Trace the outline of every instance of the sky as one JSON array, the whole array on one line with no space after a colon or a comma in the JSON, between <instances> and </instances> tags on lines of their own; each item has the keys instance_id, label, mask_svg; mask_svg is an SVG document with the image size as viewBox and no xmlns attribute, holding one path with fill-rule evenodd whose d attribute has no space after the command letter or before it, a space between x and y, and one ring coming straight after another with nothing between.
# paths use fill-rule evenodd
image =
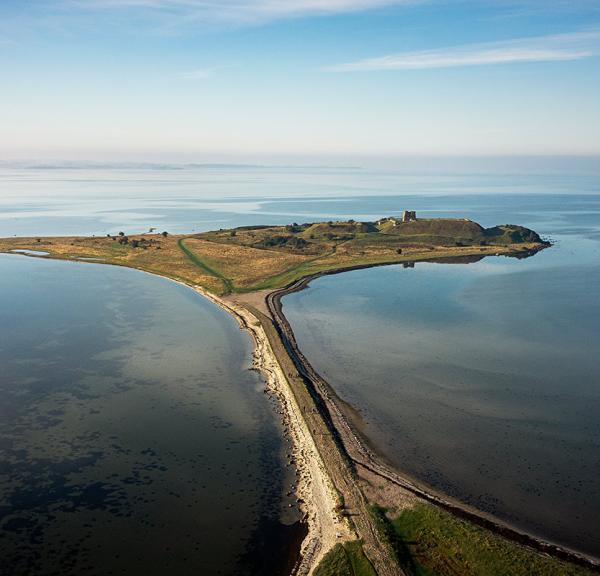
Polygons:
<instances>
[{"instance_id":1,"label":"sky","mask_svg":"<svg viewBox=\"0 0 600 576\"><path fill-rule=\"evenodd\" d=\"M0 0L0 160L31 158L211 161L286 157L424 156L549 155L600 155L600 1L590 0Z\"/></svg>"}]
</instances>

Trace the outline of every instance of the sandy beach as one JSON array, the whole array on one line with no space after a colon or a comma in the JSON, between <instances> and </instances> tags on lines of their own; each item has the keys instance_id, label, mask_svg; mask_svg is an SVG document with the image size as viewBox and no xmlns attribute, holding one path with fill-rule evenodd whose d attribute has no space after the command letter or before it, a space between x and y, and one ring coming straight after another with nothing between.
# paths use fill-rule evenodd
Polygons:
<instances>
[{"instance_id":1,"label":"sandy beach","mask_svg":"<svg viewBox=\"0 0 600 576\"><path fill-rule=\"evenodd\" d=\"M292 440L293 450L292 456L299 476L296 493L308 527L308 533L302 545L299 565L295 568L295 575L311 575L323 556L337 543L354 539L356 535L350 524L339 512L340 499L326 471L325 466L297 402L261 323L249 310L228 300L214 296L200 287L192 288L231 314L238 321L240 328L249 332L254 341L253 368L260 372L265 379L267 391L279 400L282 410L282 418Z\"/></svg>"}]
</instances>

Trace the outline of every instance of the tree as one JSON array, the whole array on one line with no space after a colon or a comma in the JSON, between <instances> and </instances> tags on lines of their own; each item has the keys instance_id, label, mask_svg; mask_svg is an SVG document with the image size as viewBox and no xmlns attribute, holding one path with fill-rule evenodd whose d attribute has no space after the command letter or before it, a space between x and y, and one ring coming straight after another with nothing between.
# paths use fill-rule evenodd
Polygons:
<instances>
[{"instance_id":1,"label":"tree","mask_svg":"<svg viewBox=\"0 0 600 576\"><path fill-rule=\"evenodd\" d=\"M125 236L124 232L121 231L117 234L121 237L124 237Z\"/></svg>"},{"instance_id":2,"label":"tree","mask_svg":"<svg viewBox=\"0 0 600 576\"><path fill-rule=\"evenodd\" d=\"M162 236L166 238L168 236L168 232L164 231L161 234Z\"/></svg>"}]
</instances>

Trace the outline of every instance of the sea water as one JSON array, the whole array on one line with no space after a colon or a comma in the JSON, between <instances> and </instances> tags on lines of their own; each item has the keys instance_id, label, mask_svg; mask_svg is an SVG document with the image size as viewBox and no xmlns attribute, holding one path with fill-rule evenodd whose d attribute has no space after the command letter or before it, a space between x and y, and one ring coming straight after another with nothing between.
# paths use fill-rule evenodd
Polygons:
<instances>
[{"instance_id":1,"label":"sea water","mask_svg":"<svg viewBox=\"0 0 600 576\"><path fill-rule=\"evenodd\" d=\"M263 381L249 369L252 342L229 315L184 286L137 271L95 264L64 262L13 255L0 255L0 573L5 574L182 574L283 574L301 531L292 518L281 524L282 494L291 484L283 461L287 447L273 404L265 398Z\"/></svg>"},{"instance_id":2,"label":"sea water","mask_svg":"<svg viewBox=\"0 0 600 576\"><path fill-rule=\"evenodd\" d=\"M600 533L596 514L600 506L600 198L596 196L561 196L477 198L468 206L461 202L461 214L487 224L511 222L528 226L554 241L554 245L529 258L488 257L472 263L416 263L413 267L393 266L356 271L315 279L307 290L286 296L282 303L302 351L345 401L359 410L367 437L398 469L432 487L540 537L600 557Z\"/></svg>"},{"instance_id":3,"label":"sea water","mask_svg":"<svg viewBox=\"0 0 600 576\"><path fill-rule=\"evenodd\" d=\"M598 554L598 534L591 511L598 507L598 372L592 361L597 355L600 186L597 170L565 171L551 164L546 171L411 171L390 169L215 166L177 167L24 166L0 167L0 236L28 236L156 231L191 232L242 225L340 219L373 220L409 209L423 216L469 217L486 226L509 222L529 226L554 240L556 245L525 261L493 257L468 265L419 264L413 269L391 267L354 272L315 281L309 290L286 298L283 303L305 353L344 398L362 412L369 437L405 472L540 535ZM285 442L258 378L248 371L251 346L228 316L183 287L136 272L87 263L63 263L14 255L0 257L0 339L2 442L0 546L4 556L35 574L43 566L62 574L98 569L98 573L128 571L235 573L243 566L256 573L276 570L259 563L280 548L281 486L288 481L280 456ZM285 549L301 534L291 528Z\"/></svg>"}]
</instances>

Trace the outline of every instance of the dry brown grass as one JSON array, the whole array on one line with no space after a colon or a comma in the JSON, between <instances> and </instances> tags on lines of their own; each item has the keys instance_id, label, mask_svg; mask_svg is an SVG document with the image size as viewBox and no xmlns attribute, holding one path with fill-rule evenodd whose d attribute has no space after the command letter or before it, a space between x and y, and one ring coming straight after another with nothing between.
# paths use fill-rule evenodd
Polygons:
<instances>
[{"instance_id":1,"label":"dry brown grass","mask_svg":"<svg viewBox=\"0 0 600 576\"><path fill-rule=\"evenodd\" d=\"M280 273L288 269L293 268L310 259L310 257L281 251L258 249L232 244L222 244L193 238L185 239L185 245L194 252L202 262L232 281L236 288L246 288L269 277Z\"/></svg>"},{"instance_id":2,"label":"dry brown grass","mask_svg":"<svg viewBox=\"0 0 600 576\"><path fill-rule=\"evenodd\" d=\"M6 252L16 249L47 251L52 258L67 259L96 258L105 263L131 267L166 276L194 285L199 285L216 294L278 288L305 276L334 269L463 256L479 256L520 252L525 249L537 249L539 245L528 243L506 246L434 246L427 244L402 245L402 252L398 254L399 243L386 235L367 235L348 241L340 241L335 247L326 242L319 244L322 256L279 249L259 249L238 244L245 238L232 237L227 231L192 236L179 236L141 235L129 236L130 240L145 240L148 244L145 248L122 245L112 238L96 237L0 238L0 251ZM242 231L243 235L254 234L253 238L282 230L270 228L266 230Z\"/></svg>"},{"instance_id":3,"label":"dry brown grass","mask_svg":"<svg viewBox=\"0 0 600 576\"><path fill-rule=\"evenodd\" d=\"M147 248L134 248L129 245L121 245L116 241L106 237L86 237L82 238L66 237L30 238L0 238L0 251L7 252L16 249L24 249L48 252L52 258L75 260L82 258L97 258L104 263L127 266L177 279L192 284L198 284L214 292L219 292L222 288L222 281L206 273L189 260L181 251L177 245L178 236L165 238L155 235L129 236L130 240L141 239L153 240L153 244Z\"/></svg>"}]
</instances>

